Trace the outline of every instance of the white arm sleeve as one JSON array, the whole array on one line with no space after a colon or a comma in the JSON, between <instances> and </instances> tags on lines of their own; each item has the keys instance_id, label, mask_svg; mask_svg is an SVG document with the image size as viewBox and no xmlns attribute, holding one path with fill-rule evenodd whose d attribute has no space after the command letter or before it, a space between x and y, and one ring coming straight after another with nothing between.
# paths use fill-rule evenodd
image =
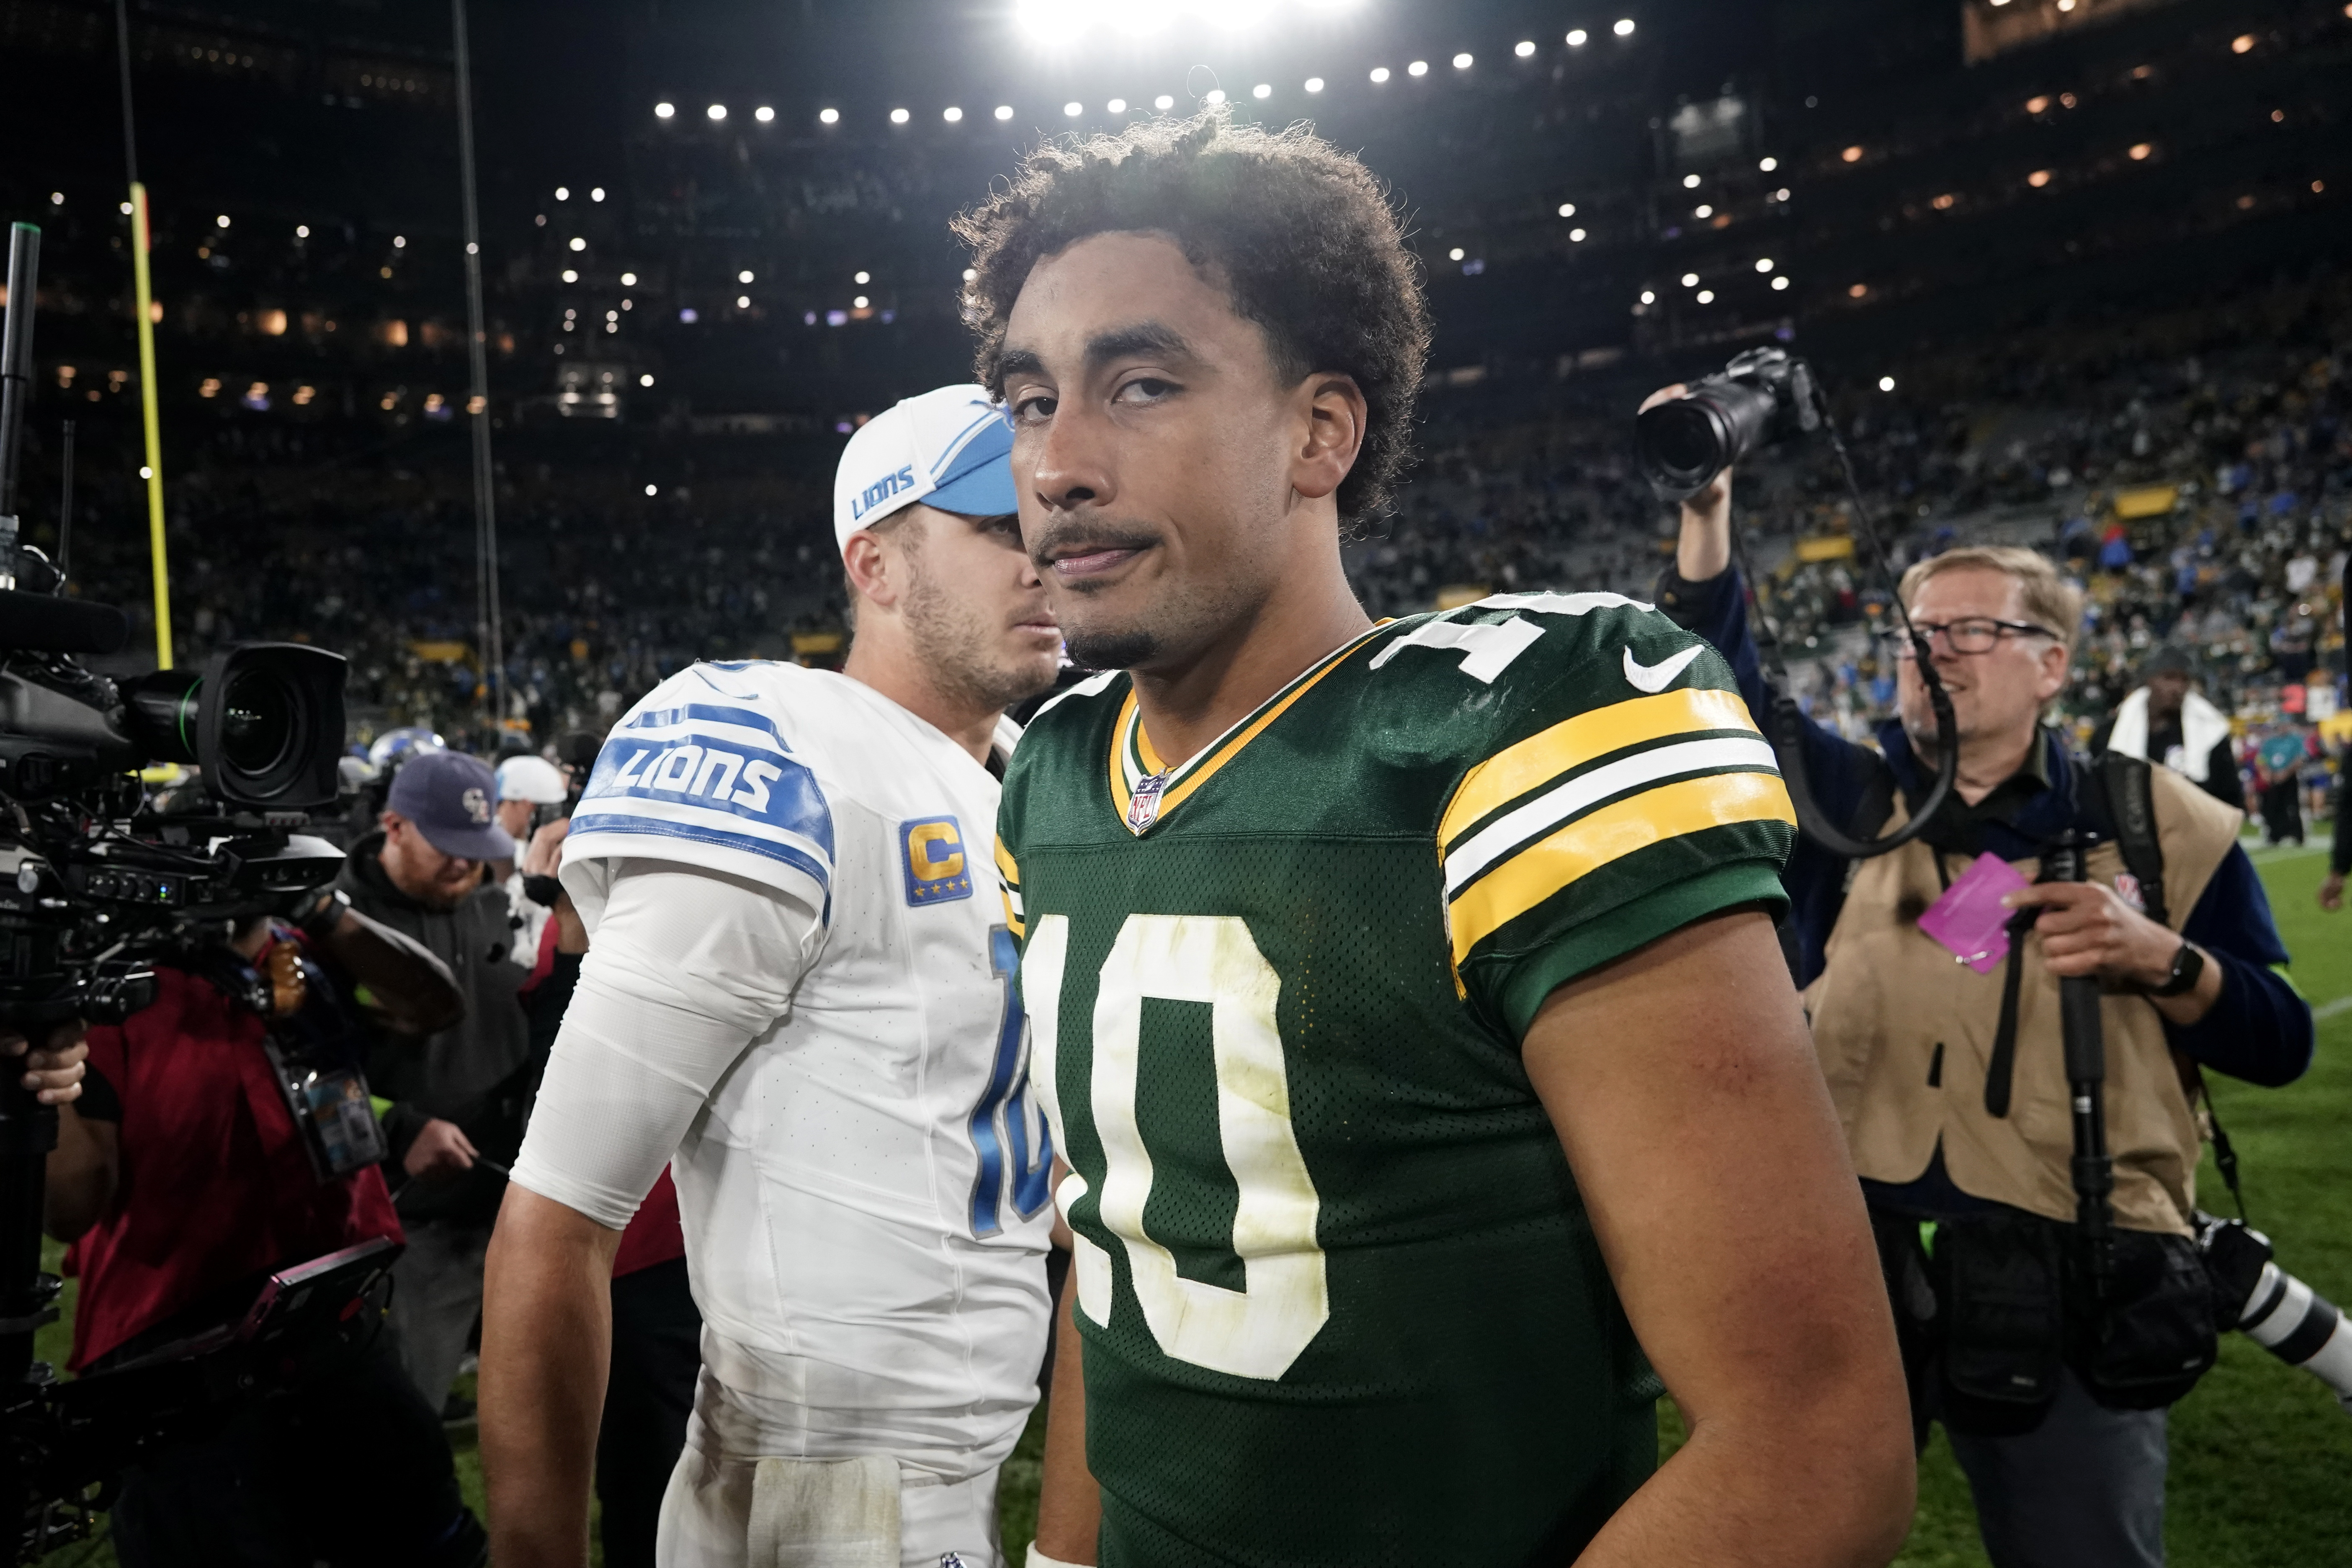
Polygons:
<instances>
[{"instance_id":1,"label":"white arm sleeve","mask_svg":"<svg viewBox=\"0 0 2352 1568\"><path fill-rule=\"evenodd\" d=\"M753 1039L790 1010L793 992L824 940L821 912L790 893L718 872L659 861L630 860L619 863L541 1087L525 1142L514 1166L513 1181L614 1229L625 1228L719 1080Z\"/></svg>"}]
</instances>

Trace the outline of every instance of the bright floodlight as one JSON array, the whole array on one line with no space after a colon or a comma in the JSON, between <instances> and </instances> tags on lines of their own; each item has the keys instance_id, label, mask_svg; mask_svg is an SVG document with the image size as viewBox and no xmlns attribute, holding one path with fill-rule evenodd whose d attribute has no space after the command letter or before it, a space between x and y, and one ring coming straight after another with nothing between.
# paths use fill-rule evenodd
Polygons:
<instances>
[{"instance_id":1,"label":"bright floodlight","mask_svg":"<svg viewBox=\"0 0 2352 1568\"><path fill-rule=\"evenodd\" d=\"M1630 18L1622 18L1613 25L1612 31L1619 38L1632 36L1635 30L1635 22Z\"/></svg>"},{"instance_id":2,"label":"bright floodlight","mask_svg":"<svg viewBox=\"0 0 2352 1568\"><path fill-rule=\"evenodd\" d=\"M1883 392L1892 392L1896 385L1895 378L1891 376L1881 376L1877 387Z\"/></svg>"},{"instance_id":3,"label":"bright floodlight","mask_svg":"<svg viewBox=\"0 0 2352 1568\"><path fill-rule=\"evenodd\" d=\"M1759 167L1761 172L1769 173L1773 172L1777 169L1778 163L1777 157L1767 156L1759 161Z\"/></svg>"},{"instance_id":4,"label":"bright floodlight","mask_svg":"<svg viewBox=\"0 0 2352 1568\"><path fill-rule=\"evenodd\" d=\"M226 215L217 215L215 220L216 226L224 229L231 226L231 218Z\"/></svg>"},{"instance_id":5,"label":"bright floodlight","mask_svg":"<svg viewBox=\"0 0 2352 1568\"><path fill-rule=\"evenodd\" d=\"M761 105L754 110L754 118L759 122L764 124L772 122L775 117L775 111L772 106Z\"/></svg>"},{"instance_id":6,"label":"bright floodlight","mask_svg":"<svg viewBox=\"0 0 2352 1568\"><path fill-rule=\"evenodd\" d=\"M1075 100L1066 103L1064 110L1066 116L1072 118L1080 117L1084 111L1084 107L1082 103Z\"/></svg>"},{"instance_id":7,"label":"bright floodlight","mask_svg":"<svg viewBox=\"0 0 2352 1568\"><path fill-rule=\"evenodd\" d=\"M295 231L297 238L309 238L310 231L308 225L299 225Z\"/></svg>"},{"instance_id":8,"label":"bright floodlight","mask_svg":"<svg viewBox=\"0 0 2352 1568\"><path fill-rule=\"evenodd\" d=\"M1769 273L1773 270L1775 264L1770 258L1760 258L1755 264L1755 269L1759 273Z\"/></svg>"},{"instance_id":9,"label":"bright floodlight","mask_svg":"<svg viewBox=\"0 0 2352 1568\"><path fill-rule=\"evenodd\" d=\"M1589 36L1586 30L1580 28L1570 31L1565 37L1566 43L1572 47L1581 47L1588 40Z\"/></svg>"},{"instance_id":10,"label":"bright floodlight","mask_svg":"<svg viewBox=\"0 0 2352 1568\"><path fill-rule=\"evenodd\" d=\"M404 236L394 236L392 243L394 248L404 248L406 244Z\"/></svg>"},{"instance_id":11,"label":"bright floodlight","mask_svg":"<svg viewBox=\"0 0 2352 1568\"><path fill-rule=\"evenodd\" d=\"M1212 105L1217 105L1224 103L1227 100L1227 96L1223 89L1213 89L1205 95L1205 101Z\"/></svg>"},{"instance_id":12,"label":"bright floodlight","mask_svg":"<svg viewBox=\"0 0 2352 1568\"><path fill-rule=\"evenodd\" d=\"M1468 69L1474 65L1474 56L1466 51L1455 55L1453 58L1453 64L1456 69Z\"/></svg>"},{"instance_id":13,"label":"bright floodlight","mask_svg":"<svg viewBox=\"0 0 2352 1568\"><path fill-rule=\"evenodd\" d=\"M645 494L648 497L657 496L658 490L657 485L648 484L645 488Z\"/></svg>"},{"instance_id":14,"label":"bright floodlight","mask_svg":"<svg viewBox=\"0 0 2352 1568\"><path fill-rule=\"evenodd\" d=\"M592 189L590 195L592 202L602 203L605 198L606 193L603 187L596 187Z\"/></svg>"},{"instance_id":15,"label":"bright floodlight","mask_svg":"<svg viewBox=\"0 0 2352 1568\"><path fill-rule=\"evenodd\" d=\"M561 275L562 280L568 284L577 283L579 279L579 274L575 269L565 268Z\"/></svg>"},{"instance_id":16,"label":"bright floodlight","mask_svg":"<svg viewBox=\"0 0 2352 1568\"><path fill-rule=\"evenodd\" d=\"M863 286L870 283L871 276L869 272L862 270L855 273L853 280L856 284Z\"/></svg>"},{"instance_id":17,"label":"bright floodlight","mask_svg":"<svg viewBox=\"0 0 2352 1568\"><path fill-rule=\"evenodd\" d=\"M738 278L739 283L749 284L754 281L754 273L749 269L745 269L739 272Z\"/></svg>"},{"instance_id":18,"label":"bright floodlight","mask_svg":"<svg viewBox=\"0 0 2352 1568\"><path fill-rule=\"evenodd\" d=\"M1370 71L1370 80L1376 84L1383 84L1390 80L1391 73L1387 67L1378 67Z\"/></svg>"},{"instance_id":19,"label":"bright floodlight","mask_svg":"<svg viewBox=\"0 0 2352 1568\"><path fill-rule=\"evenodd\" d=\"M1114 115L1121 114L1127 111L1128 106L1127 100L1116 98L1109 100L1107 106L1108 112Z\"/></svg>"},{"instance_id":20,"label":"bright floodlight","mask_svg":"<svg viewBox=\"0 0 2352 1568\"><path fill-rule=\"evenodd\" d=\"M1644 305L1654 304L1655 300L1654 291L1645 290L1640 295L1640 302Z\"/></svg>"},{"instance_id":21,"label":"bright floodlight","mask_svg":"<svg viewBox=\"0 0 2352 1568\"><path fill-rule=\"evenodd\" d=\"M654 110L656 118L667 120L672 118L676 112L675 105L668 102L657 102Z\"/></svg>"},{"instance_id":22,"label":"bright floodlight","mask_svg":"<svg viewBox=\"0 0 2352 1568\"><path fill-rule=\"evenodd\" d=\"M1771 282L1771 288L1777 291L1785 290L1790 286L1789 278L1784 275L1774 277Z\"/></svg>"},{"instance_id":23,"label":"bright floodlight","mask_svg":"<svg viewBox=\"0 0 2352 1568\"><path fill-rule=\"evenodd\" d=\"M1308 94L1317 94L1324 90L1326 85L1325 79L1314 77L1307 79L1303 88Z\"/></svg>"},{"instance_id":24,"label":"bright floodlight","mask_svg":"<svg viewBox=\"0 0 2352 1568\"><path fill-rule=\"evenodd\" d=\"M751 302L749 296L739 296L736 301L737 308L748 310Z\"/></svg>"},{"instance_id":25,"label":"bright floodlight","mask_svg":"<svg viewBox=\"0 0 2352 1568\"><path fill-rule=\"evenodd\" d=\"M893 124L904 125L909 121L911 117L909 110L902 107L892 109L889 117Z\"/></svg>"},{"instance_id":26,"label":"bright floodlight","mask_svg":"<svg viewBox=\"0 0 2352 1568\"><path fill-rule=\"evenodd\" d=\"M633 272L624 272L620 277L620 282L625 287L635 287L638 280L637 275Z\"/></svg>"},{"instance_id":27,"label":"bright floodlight","mask_svg":"<svg viewBox=\"0 0 2352 1568\"><path fill-rule=\"evenodd\" d=\"M568 201L570 194L568 187L555 187L554 199L559 202Z\"/></svg>"},{"instance_id":28,"label":"bright floodlight","mask_svg":"<svg viewBox=\"0 0 2352 1568\"><path fill-rule=\"evenodd\" d=\"M963 117L963 111L960 107L950 106L943 110L943 120L950 123L956 123L961 121Z\"/></svg>"},{"instance_id":29,"label":"bright floodlight","mask_svg":"<svg viewBox=\"0 0 2352 1568\"><path fill-rule=\"evenodd\" d=\"M1701 176L1696 174L1685 174L1683 183L1684 186L1688 189L1696 189L1702 182Z\"/></svg>"},{"instance_id":30,"label":"bright floodlight","mask_svg":"<svg viewBox=\"0 0 2352 1568\"><path fill-rule=\"evenodd\" d=\"M821 110L818 118L821 123L829 126L838 122L840 116L837 109L828 107Z\"/></svg>"},{"instance_id":31,"label":"bright floodlight","mask_svg":"<svg viewBox=\"0 0 2352 1568\"><path fill-rule=\"evenodd\" d=\"M642 387L652 387L655 384L655 377L651 373L640 374L639 383Z\"/></svg>"},{"instance_id":32,"label":"bright floodlight","mask_svg":"<svg viewBox=\"0 0 2352 1568\"><path fill-rule=\"evenodd\" d=\"M1462 247L1454 247L1449 251L1449 258L1458 262L1465 259L1465 252Z\"/></svg>"},{"instance_id":33,"label":"bright floodlight","mask_svg":"<svg viewBox=\"0 0 2352 1568\"><path fill-rule=\"evenodd\" d=\"M1514 52L1517 57L1522 58L1531 58L1536 52L1537 47L1532 40L1523 40L1516 45Z\"/></svg>"},{"instance_id":34,"label":"bright floodlight","mask_svg":"<svg viewBox=\"0 0 2352 1568\"><path fill-rule=\"evenodd\" d=\"M1682 285L1687 288L1696 287L1699 281L1698 277L1696 273L1686 273L1681 277Z\"/></svg>"},{"instance_id":35,"label":"bright floodlight","mask_svg":"<svg viewBox=\"0 0 2352 1568\"><path fill-rule=\"evenodd\" d=\"M859 310L869 309L870 301L868 297L861 295L854 298L853 302L853 308Z\"/></svg>"},{"instance_id":36,"label":"bright floodlight","mask_svg":"<svg viewBox=\"0 0 2352 1568\"><path fill-rule=\"evenodd\" d=\"M1696 295L1696 301L1701 304L1712 303L1716 296L1712 290L1702 289Z\"/></svg>"},{"instance_id":37,"label":"bright floodlight","mask_svg":"<svg viewBox=\"0 0 2352 1568\"><path fill-rule=\"evenodd\" d=\"M1587 232L1583 227L1570 229L1569 237L1572 243L1581 243L1587 237Z\"/></svg>"},{"instance_id":38,"label":"bright floodlight","mask_svg":"<svg viewBox=\"0 0 2352 1568\"><path fill-rule=\"evenodd\" d=\"M587 242L584 237L575 237L569 241L569 248L575 252L584 251L587 247Z\"/></svg>"},{"instance_id":39,"label":"bright floodlight","mask_svg":"<svg viewBox=\"0 0 2352 1568\"><path fill-rule=\"evenodd\" d=\"M1409 75L1417 78L1425 76L1429 68L1428 64L1425 60L1416 60L1410 63L1407 68Z\"/></svg>"},{"instance_id":40,"label":"bright floodlight","mask_svg":"<svg viewBox=\"0 0 2352 1568\"><path fill-rule=\"evenodd\" d=\"M1014 111L1011 105L999 105L993 111L995 119L1000 121L1008 121L1013 117Z\"/></svg>"},{"instance_id":41,"label":"bright floodlight","mask_svg":"<svg viewBox=\"0 0 2352 1568\"><path fill-rule=\"evenodd\" d=\"M707 107L706 113L709 119L713 121L723 121L727 117L727 109L723 104L714 103Z\"/></svg>"},{"instance_id":42,"label":"bright floodlight","mask_svg":"<svg viewBox=\"0 0 2352 1568\"><path fill-rule=\"evenodd\" d=\"M1562 203L1558 209L1558 216L1564 218L1575 216L1576 207L1573 203Z\"/></svg>"},{"instance_id":43,"label":"bright floodlight","mask_svg":"<svg viewBox=\"0 0 2352 1568\"><path fill-rule=\"evenodd\" d=\"M1702 204L1694 209L1694 217L1700 219L1706 219L1714 216L1714 210L1711 205Z\"/></svg>"},{"instance_id":44,"label":"bright floodlight","mask_svg":"<svg viewBox=\"0 0 2352 1568\"><path fill-rule=\"evenodd\" d=\"M1173 109L1175 100L1171 95L1162 94L1154 99L1154 105L1156 109L1164 112Z\"/></svg>"},{"instance_id":45,"label":"bright floodlight","mask_svg":"<svg viewBox=\"0 0 2352 1568\"><path fill-rule=\"evenodd\" d=\"M1252 94L1255 99L1261 100L1270 99L1273 89L1270 84L1261 83L1255 86L1252 90Z\"/></svg>"}]
</instances>

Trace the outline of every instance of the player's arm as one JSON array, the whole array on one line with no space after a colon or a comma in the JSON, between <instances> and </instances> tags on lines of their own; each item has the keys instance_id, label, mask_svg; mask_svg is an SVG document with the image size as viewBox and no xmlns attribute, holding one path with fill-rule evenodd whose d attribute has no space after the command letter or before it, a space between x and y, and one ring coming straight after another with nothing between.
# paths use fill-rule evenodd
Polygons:
<instances>
[{"instance_id":1,"label":"player's arm","mask_svg":"<svg viewBox=\"0 0 2352 1568\"><path fill-rule=\"evenodd\" d=\"M1087 1462L1083 1342L1072 1314L1076 1294L1075 1268L1066 1278L1055 1317L1055 1363L1048 1399L1048 1414L1036 1536L1031 1563L1038 1562L1036 1552L1063 1564L1094 1564L1101 1515L1099 1490ZM1053 1189L1058 1193L1068 1166L1057 1158L1053 1170ZM1057 1212L1056 1228L1066 1246L1068 1239Z\"/></svg>"},{"instance_id":2,"label":"player's arm","mask_svg":"<svg viewBox=\"0 0 2352 1568\"><path fill-rule=\"evenodd\" d=\"M1890 1311L1859 1189L1769 921L1743 910L1698 921L1552 991L1524 1036L1524 1061L1561 1139L1631 1324L1689 1424L1689 1441L1612 1520L1578 1561L1584 1567L1736 1561L1746 1568L1886 1563L1902 1543L1912 1513L1915 1481L1910 1419Z\"/></svg>"},{"instance_id":3,"label":"player's arm","mask_svg":"<svg viewBox=\"0 0 2352 1568\"><path fill-rule=\"evenodd\" d=\"M805 898L712 871L631 860L616 874L551 1058L487 1258L480 1380L481 1443L495 1557L502 1568L583 1565L593 1454L610 1355L610 1270L621 1233L715 1086L752 1038L789 1008L791 991L821 938L821 887Z\"/></svg>"}]
</instances>

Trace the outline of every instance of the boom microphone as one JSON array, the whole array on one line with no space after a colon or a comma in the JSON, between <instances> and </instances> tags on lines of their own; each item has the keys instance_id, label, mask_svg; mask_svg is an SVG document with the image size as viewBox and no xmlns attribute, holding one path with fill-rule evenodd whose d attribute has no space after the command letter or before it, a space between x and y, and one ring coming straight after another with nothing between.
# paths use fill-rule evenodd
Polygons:
<instances>
[{"instance_id":1,"label":"boom microphone","mask_svg":"<svg viewBox=\"0 0 2352 1568\"><path fill-rule=\"evenodd\" d=\"M21 650L108 656L119 650L128 639L129 623L121 610L111 606L53 597L46 595L7 588L0 591L0 650Z\"/></svg>"}]
</instances>

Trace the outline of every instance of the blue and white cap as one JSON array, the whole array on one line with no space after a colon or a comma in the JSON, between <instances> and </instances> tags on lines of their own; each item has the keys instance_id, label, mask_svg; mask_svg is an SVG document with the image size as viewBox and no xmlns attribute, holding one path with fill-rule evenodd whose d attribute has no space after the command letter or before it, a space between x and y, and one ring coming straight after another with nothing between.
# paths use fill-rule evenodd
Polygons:
<instances>
[{"instance_id":1,"label":"blue and white cap","mask_svg":"<svg viewBox=\"0 0 2352 1568\"><path fill-rule=\"evenodd\" d=\"M941 388L901 402L870 420L851 437L837 468L835 495L835 542L844 547L852 532L873 526L914 502L971 517L1012 515L1017 504L1010 460L1013 433L1003 413L982 386L967 384Z\"/></svg>"}]
</instances>

